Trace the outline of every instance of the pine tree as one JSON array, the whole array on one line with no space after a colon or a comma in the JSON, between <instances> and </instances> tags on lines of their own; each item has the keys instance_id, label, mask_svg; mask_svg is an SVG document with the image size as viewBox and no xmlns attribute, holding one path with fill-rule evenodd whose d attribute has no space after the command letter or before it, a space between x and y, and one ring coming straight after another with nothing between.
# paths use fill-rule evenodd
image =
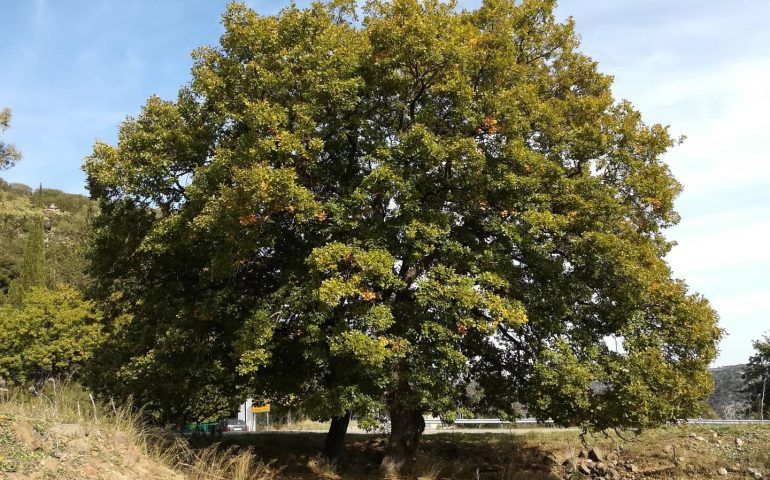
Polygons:
<instances>
[{"instance_id":1,"label":"pine tree","mask_svg":"<svg viewBox=\"0 0 770 480\"><path fill-rule=\"evenodd\" d=\"M32 222L25 246L25 251L20 278L21 288L25 290L33 286L45 286L45 248L43 228L43 221L40 217Z\"/></svg>"},{"instance_id":2,"label":"pine tree","mask_svg":"<svg viewBox=\"0 0 770 480\"><path fill-rule=\"evenodd\" d=\"M45 254L44 220L42 215L38 215L30 221L28 234L26 239L23 256L20 275L17 281L13 281L9 289L8 297L13 305L20 305L24 293L32 287L38 286L42 287L46 286ZM39 193L36 207L42 206L42 186Z\"/></svg>"}]
</instances>

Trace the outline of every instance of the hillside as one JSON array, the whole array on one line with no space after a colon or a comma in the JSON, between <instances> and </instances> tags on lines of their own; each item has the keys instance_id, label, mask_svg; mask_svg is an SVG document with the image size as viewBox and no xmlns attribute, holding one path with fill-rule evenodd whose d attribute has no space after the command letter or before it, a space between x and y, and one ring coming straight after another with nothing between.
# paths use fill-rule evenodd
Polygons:
<instances>
[{"instance_id":1,"label":"hillside","mask_svg":"<svg viewBox=\"0 0 770 480\"><path fill-rule=\"evenodd\" d=\"M18 276L24 245L24 240L31 221L41 215L44 220L46 243L46 266L49 285L65 283L81 289L87 281L84 273L83 244L88 231L89 221L95 210L95 203L84 195L72 194L49 188L35 189L24 184L10 183L0 179L0 244L4 245L0 252L0 292L6 292L10 282Z\"/></svg>"},{"instance_id":2,"label":"hillside","mask_svg":"<svg viewBox=\"0 0 770 480\"><path fill-rule=\"evenodd\" d=\"M740 391L744 388L743 371L747 365L735 365L711 369L709 371L713 376L715 384L715 388L714 392L708 400L709 405L714 409L719 418L732 419L748 418L747 411L749 407L749 401L746 393Z\"/></svg>"}]
</instances>

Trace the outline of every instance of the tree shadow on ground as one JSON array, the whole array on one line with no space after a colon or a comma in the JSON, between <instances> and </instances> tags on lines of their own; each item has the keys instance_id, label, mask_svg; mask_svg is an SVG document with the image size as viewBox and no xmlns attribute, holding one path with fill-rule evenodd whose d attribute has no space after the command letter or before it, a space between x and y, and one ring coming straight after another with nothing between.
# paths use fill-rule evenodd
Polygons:
<instances>
[{"instance_id":1,"label":"tree shadow on ground","mask_svg":"<svg viewBox=\"0 0 770 480\"><path fill-rule=\"evenodd\" d=\"M531 437L506 433L488 434L441 433L423 436L414 467L403 479L547 480L563 478L553 472L567 456L564 451L554 452L552 447L532 441ZM354 480L376 478L386 442L386 436L374 434L348 434L346 441L346 454L337 465L330 465L319 456L322 447L325 434L320 432L268 432L228 435L219 438L208 437L191 439L192 447L201 448L218 442L222 448L251 449L256 458L280 471L278 478L303 480L321 478L345 480Z\"/></svg>"}]
</instances>

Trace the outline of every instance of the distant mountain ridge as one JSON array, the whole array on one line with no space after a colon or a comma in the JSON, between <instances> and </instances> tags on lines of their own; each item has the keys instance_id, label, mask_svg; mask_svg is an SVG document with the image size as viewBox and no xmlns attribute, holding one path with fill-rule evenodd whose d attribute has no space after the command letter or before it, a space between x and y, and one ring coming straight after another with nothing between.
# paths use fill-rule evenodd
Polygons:
<instances>
[{"instance_id":1,"label":"distant mountain ridge","mask_svg":"<svg viewBox=\"0 0 770 480\"><path fill-rule=\"evenodd\" d=\"M740 419L749 418L749 411L750 403L748 394L742 391L745 385L743 374L747 366L743 364L708 369L714 379L715 385L714 393L709 398L707 402L712 407L719 418L726 419Z\"/></svg>"}]
</instances>

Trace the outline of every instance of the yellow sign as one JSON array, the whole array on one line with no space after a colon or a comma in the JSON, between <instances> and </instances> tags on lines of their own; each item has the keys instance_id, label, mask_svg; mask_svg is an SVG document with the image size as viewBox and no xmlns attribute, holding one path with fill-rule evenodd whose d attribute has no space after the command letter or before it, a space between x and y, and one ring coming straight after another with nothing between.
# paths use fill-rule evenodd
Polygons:
<instances>
[{"instance_id":1,"label":"yellow sign","mask_svg":"<svg viewBox=\"0 0 770 480\"><path fill-rule=\"evenodd\" d=\"M251 409L252 413L262 413L269 412L270 410L270 406L269 402L265 401L257 401L252 405Z\"/></svg>"}]
</instances>

